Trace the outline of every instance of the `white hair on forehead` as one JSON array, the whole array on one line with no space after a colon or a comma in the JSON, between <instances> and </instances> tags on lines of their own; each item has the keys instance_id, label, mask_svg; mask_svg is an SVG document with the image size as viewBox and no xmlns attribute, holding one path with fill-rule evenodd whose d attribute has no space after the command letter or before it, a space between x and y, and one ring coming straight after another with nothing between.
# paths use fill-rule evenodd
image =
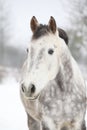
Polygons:
<instances>
[{"instance_id":1,"label":"white hair on forehead","mask_svg":"<svg viewBox=\"0 0 87 130\"><path fill-rule=\"evenodd\" d=\"M35 48L33 49L37 51L37 52L41 50L41 48L43 48L47 49L52 47L56 47L58 50L59 52L61 48L62 50L62 46L66 48L65 45L66 47L66 45L63 39L59 38L61 37L48 33L50 34L45 36L38 38L40 39L35 40L31 40L29 48L30 47L31 49L31 47ZM62 52L62 51L61 50L61 52Z\"/></svg>"}]
</instances>

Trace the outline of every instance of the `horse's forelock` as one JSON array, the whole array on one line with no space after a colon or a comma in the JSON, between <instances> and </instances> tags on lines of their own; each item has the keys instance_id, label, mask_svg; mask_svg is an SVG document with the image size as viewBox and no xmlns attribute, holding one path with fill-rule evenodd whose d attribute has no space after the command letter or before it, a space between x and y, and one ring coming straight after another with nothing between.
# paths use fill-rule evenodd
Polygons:
<instances>
[{"instance_id":1,"label":"horse's forelock","mask_svg":"<svg viewBox=\"0 0 87 130\"><path fill-rule=\"evenodd\" d=\"M47 26L49 25L44 25L40 24L34 33L32 37L32 39L37 39L48 34L50 31L49 27Z\"/></svg>"}]
</instances>

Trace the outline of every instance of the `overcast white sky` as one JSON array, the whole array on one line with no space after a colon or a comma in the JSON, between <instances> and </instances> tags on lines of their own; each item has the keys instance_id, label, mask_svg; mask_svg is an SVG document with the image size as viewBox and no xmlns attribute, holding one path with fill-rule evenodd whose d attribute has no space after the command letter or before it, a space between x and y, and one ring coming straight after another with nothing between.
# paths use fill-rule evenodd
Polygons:
<instances>
[{"instance_id":1,"label":"overcast white sky","mask_svg":"<svg viewBox=\"0 0 87 130\"><path fill-rule=\"evenodd\" d=\"M63 27L66 28L67 23L68 19L67 21L67 15L65 11L65 8L63 4L61 4L60 0L7 0L6 2L8 5L10 16L11 22L11 26L12 38L13 36L12 40L13 40L12 44L14 43L16 45L20 46L21 43L23 47L27 45L31 35L32 34L30 30L29 25L30 20L33 15L37 17L38 21L44 24L47 24L49 20L50 16L54 16L54 17L56 20L57 24L59 27Z\"/></svg>"}]
</instances>

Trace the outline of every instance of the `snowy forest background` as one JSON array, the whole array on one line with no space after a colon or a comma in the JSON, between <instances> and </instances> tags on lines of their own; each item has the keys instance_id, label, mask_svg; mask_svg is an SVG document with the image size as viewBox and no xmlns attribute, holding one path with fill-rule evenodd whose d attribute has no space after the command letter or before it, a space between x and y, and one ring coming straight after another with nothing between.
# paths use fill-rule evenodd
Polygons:
<instances>
[{"instance_id":1,"label":"snowy forest background","mask_svg":"<svg viewBox=\"0 0 87 130\"><path fill-rule=\"evenodd\" d=\"M60 23L60 27L64 29L68 34L69 38L69 47L71 51L72 54L79 64L85 64L83 65L87 66L87 0L70 0L72 1L67 0L67 1L62 0L60 1L58 7L60 4L62 8L60 10L62 9L62 13L58 12L58 17L57 14L57 8L56 11L56 15L54 16L57 22L59 19L58 26ZM12 21L11 15L12 15L10 7L11 6L8 2L4 0L0 0L0 65L6 67L13 67L20 68L24 60L26 54L25 49L27 47L30 36L30 30L25 32L29 34L27 34L27 37L25 36L26 34L24 34L20 35L20 37L17 37L15 42L15 36L13 36L18 34L21 32L16 32L17 31L16 29L14 34L14 30L15 24L14 27L11 25L16 23ZM28 18L26 12L25 15L27 20L25 21L21 21L21 17L19 23L21 24L21 22L25 22L27 23L25 29L28 28L29 30L29 22L30 18L32 17L32 12L30 12L29 11L29 16ZM44 14L43 17L43 19L46 17L51 17L49 16L54 14L50 13L48 15ZM60 15L63 15L62 20L60 18ZM42 17L38 13L38 18ZM23 35L24 35L24 39L22 42L21 38L22 40ZM23 49L24 43L26 46ZM55 0L56 3L53 4L59 3ZM66 15L63 14L63 10L64 12ZM27 4L25 0L25 5ZM14 21L15 19L17 17L14 17ZM31 17L30 17L30 13L31 13ZM40 20L42 23L44 22ZM46 20L45 24L47 22ZM37 2L39 2L38 0ZM55 13L54 11L53 13ZM65 26L64 24L65 22ZM31 5L31 2L30 3ZM21 3L20 4L21 6ZM30 8L30 5L29 6ZM34 9L33 11L34 12ZM47 16L44 16L45 15ZM61 22L62 21L62 24Z\"/></svg>"},{"instance_id":2,"label":"snowy forest background","mask_svg":"<svg viewBox=\"0 0 87 130\"><path fill-rule=\"evenodd\" d=\"M17 82L16 81L18 75L22 64L26 56L26 48L27 48L30 37L32 34L29 27L29 22L32 16L35 15L40 22L44 24L48 21L51 15L56 19L58 27L60 27L66 31L69 37L69 47L72 54L78 63L80 67L84 77L87 83L87 0L60 0L62 1L57 0L49 1L51 0L46 0L42 1L38 0L37 1L33 0L32 1L28 0L0 0L0 87L2 88L0 94L0 103L4 101L7 102L3 97L4 97L4 93L7 94L8 98L6 99L10 100L10 102L8 101L9 105L10 105L7 110L8 111L3 111L8 105L2 103L0 106L2 108L0 119L0 129L5 130L15 129L19 129L24 130L26 127L26 122L24 110L22 112L22 105L18 105L21 99L16 99L19 95L18 90L19 92L19 86ZM12 112L11 103L16 102L16 100L18 100L17 105L16 112L14 109ZM13 123L15 120L16 124L15 126L10 126L10 122L12 119L10 118L14 118ZM15 94L13 94L13 101L10 99L9 94L11 90L12 94L15 90ZM9 125L5 127L5 120L7 121ZM16 116L15 114L17 111L17 116L19 113L19 116L16 120ZM8 90L8 93L4 92L6 88L7 92ZM13 117L10 115L14 112ZM20 119L23 120L19 123L18 123ZM14 84L13 87L11 87L11 84ZM17 97L15 98L15 97L17 93ZM15 104L13 110L15 107L16 103ZM18 108L21 106L21 109ZM23 113L23 118L22 116Z\"/></svg>"}]
</instances>

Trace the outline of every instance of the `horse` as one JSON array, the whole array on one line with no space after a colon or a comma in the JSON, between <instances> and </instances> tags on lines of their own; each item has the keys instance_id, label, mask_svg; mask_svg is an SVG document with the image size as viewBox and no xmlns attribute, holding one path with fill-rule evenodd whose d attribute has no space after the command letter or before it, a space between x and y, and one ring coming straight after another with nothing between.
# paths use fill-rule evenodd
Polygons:
<instances>
[{"instance_id":1,"label":"horse","mask_svg":"<svg viewBox=\"0 0 87 130\"><path fill-rule=\"evenodd\" d=\"M20 89L20 93L21 99L28 117L28 126L30 130L86 130L85 122L86 104L86 89L85 82L82 75L80 70L76 62L72 56L68 47L68 37L65 31L57 27L56 21L55 21L54 17L51 16L49 21L47 25L40 24L34 15L31 19L30 23L30 27L32 32L32 36L27 50L27 57L22 67L21 74Z\"/></svg>"}]
</instances>

